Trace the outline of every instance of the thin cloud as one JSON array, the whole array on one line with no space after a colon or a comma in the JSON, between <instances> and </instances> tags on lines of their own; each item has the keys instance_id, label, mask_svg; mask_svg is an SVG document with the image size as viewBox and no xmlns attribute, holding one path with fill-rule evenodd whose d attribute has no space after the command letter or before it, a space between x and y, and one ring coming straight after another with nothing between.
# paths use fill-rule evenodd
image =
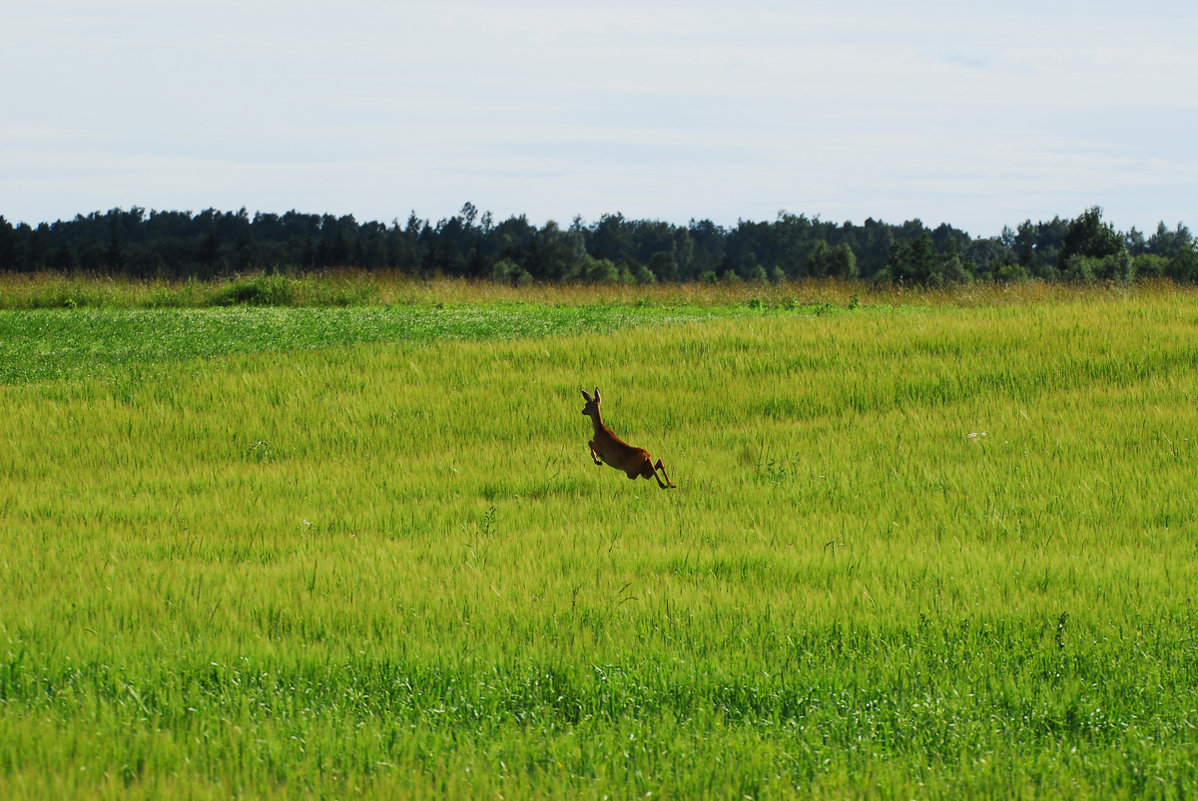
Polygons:
<instances>
[{"instance_id":1,"label":"thin cloud","mask_svg":"<svg viewBox=\"0 0 1198 801\"><path fill-rule=\"evenodd\" d=\"M1198 120L1198 101L1189 84L1198 70L1198 54L1189 41L1198 10L1180 3L963 4L642 2L400 3L392 2L115 2L102 5L54 0L10 10L0 37L0 69L23 78L0 87L0 189L6 218L33 222L113 207L299 209L389 220L414 208L431 218L454 213L467 199L500 215L526 213L536 221L615 212L684 222L693 217L770 219L780 207L839 220L923 218L987 235L1027 218L1074 214L1096 203L1121 227L1154 228L1157 219L1198 221L1198 177L1189 136Z\"/></svg>"}]
</instances>

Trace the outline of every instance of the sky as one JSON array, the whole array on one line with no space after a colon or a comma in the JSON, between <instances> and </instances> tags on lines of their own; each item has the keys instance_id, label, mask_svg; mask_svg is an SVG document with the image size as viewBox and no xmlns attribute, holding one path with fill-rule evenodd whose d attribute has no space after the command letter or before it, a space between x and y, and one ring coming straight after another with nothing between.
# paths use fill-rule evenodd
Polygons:
<instances>
[{"instance_id":1,"label":"sky","mask_svg":"<svg viewBox=\"0 0 1198 801\"><path fill-rule=\"evenodd\" d=\"M4 4L0 38L0 215L31 224L116 208L353 214L359 221L449 217L468 202L500 219L525 213L534 224L614 214L672 222L774 220L781 211L829 220L947 223L979 237L1022 222L1074 217L1094 205L1120 230L1198 223L1198 4L1185 1L1029 0L894 3L890 0L676 2L672 0L383 2L379 0L45 0Z\"/></svg>"}]
</instances>

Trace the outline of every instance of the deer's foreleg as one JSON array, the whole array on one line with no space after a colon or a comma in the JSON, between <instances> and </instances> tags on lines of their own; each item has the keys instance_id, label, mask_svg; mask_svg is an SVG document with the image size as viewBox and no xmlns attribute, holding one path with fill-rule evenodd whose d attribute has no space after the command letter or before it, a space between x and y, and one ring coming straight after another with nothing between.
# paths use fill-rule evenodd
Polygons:
<instances>
[{"instance_id":1,"label":"deer's foreleg","mask_svg":"<svg viewBox=\"0 0 1198 801\"><path fill-rule=\"evenodd\" d=\"M593 440L588 443L589 450L592 459L596 465L602 465L603 463L597 454L594 448L594 444Z\"/></svg>"}]
</instances>

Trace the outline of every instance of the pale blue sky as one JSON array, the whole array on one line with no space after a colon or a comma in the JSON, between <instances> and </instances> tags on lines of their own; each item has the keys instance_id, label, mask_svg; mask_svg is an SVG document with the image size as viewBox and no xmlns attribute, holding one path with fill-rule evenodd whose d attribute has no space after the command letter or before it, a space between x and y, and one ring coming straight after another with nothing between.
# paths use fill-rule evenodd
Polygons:
<instances>
[{"instance_id":1,"label":"pale blue sky","mask_svg":"<svg viewBox=\"0 0 1198 801\"><path fill-rule=\"evenodd\" d=\"M907 2L673 2L662 0L591 2L436 2L213 0L44 1L9 5L0 17L0 215L32 223L117 207L353 213L359 220L450 216L467 201L500 217L526 212L534 223L614 213L684 223L691 218L771 220L782 209L828 219L945 222L985 237L1022 221L1074 216L1094 204L1120 229L1198 221L1198 5L1188 2Z\"/></svg>"}]
</instances>

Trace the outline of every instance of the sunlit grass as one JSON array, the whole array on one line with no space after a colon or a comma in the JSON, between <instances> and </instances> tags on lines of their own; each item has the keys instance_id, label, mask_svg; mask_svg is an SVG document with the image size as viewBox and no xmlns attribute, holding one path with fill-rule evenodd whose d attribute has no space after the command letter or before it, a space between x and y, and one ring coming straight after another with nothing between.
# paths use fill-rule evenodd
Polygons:
<instances>
[{"instance_id":1,"label":"sunlit grass","mask_svg":"<svg viewBox=\"0 0 1198 801\"><path fill-rule=\"evenodd\" d=\"M835 797L1186 797L1195 783L1198 653L1195 647L1194 379L1198 371L1198 309L1190 292L1160 290L1024 297L1020 302L875 304L818 315L809 308L624 326L616 316L511 335L478 315L476 335L394 331L338 345L345 319L286 310L244 312L311 338L247 353L234 335L202 351L166 350L149 369L119 358L99 373L57 347L53 328L42 333L53 369L0 386L0 791L10 797L190 797L338 795L788 797L797 791ZM605 420L623 437L663 458L680 488L669 492L590 463L580 387L602 386ZM166 316L111 341L180 340ZM143 313L111 312L110 326Z\"/></svg>"}]
</instances>

